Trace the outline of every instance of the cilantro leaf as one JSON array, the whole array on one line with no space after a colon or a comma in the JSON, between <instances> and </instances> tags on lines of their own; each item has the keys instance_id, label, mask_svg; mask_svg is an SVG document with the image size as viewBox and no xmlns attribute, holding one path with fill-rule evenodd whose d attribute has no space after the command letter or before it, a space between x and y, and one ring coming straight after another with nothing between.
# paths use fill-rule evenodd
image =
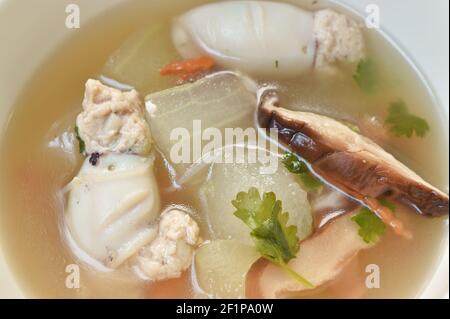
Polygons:
<instances>
[{"instance_id":1,"label":"cilantro leaf","mask_svg":"<svg viewBox=\"0 0 450 319\"><path fill-rule=\"evenodd\" d=\"M430 128L428 124L425 120L410 113L409 112L406 105L404 101L399 100L390 104L389 111L388 109L389 114L384 123L389 126L390 132L399 137L404 136L410 138L415 133L419 137L424 137L427 132Z\"/></svg>"},{"instance_id":2,"label":"cilantro leaf","mask_svg":"<svg viewBox=\"0 0 450 319\"><path fill-rule=\"evenodd\" d=\"M257 227L271 217L271 213L274 208L275 200L275 193L265 193L261 199L259 192L256 188L253 187L249 189L247 193L243 192L238 193L235 200L232 201L232 205L238 210L233 214L240 219L252 229Z\"/></svg>"},{"instance_id":3,"label":"cilantro leaf","mask_svg":"<svg viewBox=\"0 0 450 319\"><path fill-rule=\"evenodd\" d=\"M389 209L394 213L396 212L396 205L393 203L389 201L385 198L379 198L378 200L379 204Z\"/></svg>"},{"instance_id":4,"label":"cilantro leaf","mask_svg":"<svg viewBox=\"0 0 450 319\"><path fill-rule=\"evenodd\" d=\"M276 195L272 192L267 193L263 193L262 197L257 189L253 187L246 192L241 192L237 194L236 199L232 201L232 205L236 208L234 215L244 222L251 230L250 234L255 242L256 248L263 257L278 265L285 271L306 287L310 288L314 286L290 268L287 264L290 260L294 258L299 250L299 239L297 236L297 227L293 225L288 225L289 214L287 212L283 213L281 201L276 199Z\"/></svg>"},{"instance_id":5,"label":"cilantro leaf","mask_svg":"<svg viewBox=\"0 0 450 319\"><path fill-rule=\"evenodd\" d=\"M360 211L357 215L353 216L352 219L355 223L359 225L359 230L358 235L367 243L375 243L378 239L380 237L384 234L386 230L386 226L381 219L377 216L368 208L364 207Z\"/></svg>"},{"instance_id":6,"label":"cilantro leaf","mask_svg":"<svg viewBox=\"0 0 450 319\"><path fill-rule=\"evenodd\" d=\"M268 257L272 260L281 260L286 263L290 260L294 258L296 253L299 249L297 233L297 227L292 225L287 227L288 213L281 213L281 205L279 201L277 201L272 212L271 218L259 226L253 229L251 233L252 236L255 240L258 251L263 255Z\"/></svg>"},{"instance_id":7,"label":"cilantro leaf","mask_svg":"<svg viewBox=\"0 0 450 319\"><path fill-rule=\"evenodd\" d=\"M369 59L362 59L358 64L355 72L353 78L356 82L359 87L363 92L367 94L371 94L375 91L377 82L377 78L375 68L376 70L373 60Z\"/></svg>"},{"instance_id":8,"label":"cilantro leaf","mask_svg":"<svg viewBox=\"0 0 450 319\"><path fill-rule=\"evenodd\" d=\"M308 173L300 174L299 176L305 188L311 191L314 191L320 189L323 185L323 183L316 177L310 172L306 172Z\"/></svg>"},{"instance_id":9,"label":"cilantro leaf","mask_svg":"<svg viewBox=\"0 0 450 319\"><path fill-rule=\"evenodd\" d=\"M78 140L79 146L79 152L82 154L86 153L85 152L85 143L81 138L79 134L79 129L76 125L74 129L76 138Z\"/></svg>"},{"instance_id":10,"label":"cilantro leaf","mask_svg":"<svg viewBox=\"0 0 450 319\"><path fill-rule=\"evenodd\" d=\"M252 230L251 234L257 245L260 245L260 250L265 252L261 253L274 259L280 259L286 262L295 257L298 247L297 226L287 226L288 218L288 213L282 213L282 205L273 192L263 194L262 199L259 192L256 188L250 188L247 193L243 192L239 192L232 204L238 210L233 214L249 226Z\"/></svg>"},{"instance_id":11,"label":"cilantro leaf","mask_svg":"<svg viewBox=\"0 0 450 319\"><path fill-rule=\"evenodd\" d=\"M316 190L323 186L323 183L316 177L312 174L306 164L302 161L293 153L287 152L282 156L282 161L287 170L293 173L299 175L300 178L304 187L311 191Z\"/></svg>"},{"instance_id":12,"label":"cilantro leaf","mask_svg":"<svg viewBox=\"0 0 450 319\"><path fill-rule=\"evenodd\" d=\"M309 170L306 164L297 157L294 153L288 152L283 155L282 161L286 168L292 173L297 174L301 174L309 172Z\"/></svg>"}]
</instances>

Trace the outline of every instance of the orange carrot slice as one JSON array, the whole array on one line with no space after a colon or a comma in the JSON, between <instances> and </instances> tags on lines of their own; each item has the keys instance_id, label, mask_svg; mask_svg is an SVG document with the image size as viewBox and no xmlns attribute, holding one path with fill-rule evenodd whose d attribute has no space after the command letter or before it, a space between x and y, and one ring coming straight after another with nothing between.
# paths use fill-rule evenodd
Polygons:
<instances>
[{"instance_id":1,"label":"orange carrot slice","mask_svg":"<svg viewBox=\"0 0 450 319\"><path fill-rule=\"evenodd\" d=\"M194 75L198 73L208 71L214 67L216 63L212 58L206 55L204 55L197 58L180 61L174 62L169 64L165 66L160 70L160 74L164 76L171 75L177 75L182 78L186 78L190 76Z\"/></svg>"}]
</instances>

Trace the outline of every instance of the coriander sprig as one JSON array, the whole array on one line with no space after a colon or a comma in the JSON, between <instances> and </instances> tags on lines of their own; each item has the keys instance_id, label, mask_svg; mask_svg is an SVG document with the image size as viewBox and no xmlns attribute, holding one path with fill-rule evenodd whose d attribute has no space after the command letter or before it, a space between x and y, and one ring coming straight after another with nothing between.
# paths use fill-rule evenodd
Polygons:
<instances>
[{"instance_id":1,"label":"coriander sprig","mask_svg":"<svg viewBox=\"0 0 450 319\"><path fill-rule=\"evenodd\" d=\"M250 234L255 243L256 248L262 257L277 265L284 271L294 279L307 288L312 288L315 286L288 266L288 262L292 259L296 257L300 247L297 235L297 227L293 225L288 225L289 214L286 212L282 213L282 205L281 201L276 199L276 195L272 192L267 193L263 193L262 198L257 188L252 187L246 192L241 192L237 194L236 199L232 201L232 205L236 208L234 215L244 222L251 230Z\"/></svg>"}]
</instances>

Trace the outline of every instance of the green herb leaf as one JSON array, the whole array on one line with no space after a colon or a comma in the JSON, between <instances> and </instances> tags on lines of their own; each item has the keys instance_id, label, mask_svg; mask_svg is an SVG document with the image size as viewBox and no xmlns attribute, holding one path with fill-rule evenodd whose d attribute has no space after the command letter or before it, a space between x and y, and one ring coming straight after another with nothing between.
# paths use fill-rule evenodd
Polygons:
<instances>
[{"instance_id":1,"label":"green herb leaf","mask_svg":"<svg viewBox=\"0 0 450 319\"><path fill-rule=\"evenodd\" d=\"M357 66L356 70L353 76L353 78L356 82L362 91L367 94L371 94L375 92L377 81L376 70L374 62L370 59L364 59L359 62Z\"/></svg>"},{"instance_id":2,"label":"green herb leaf","mask_svg":"<svg viewBox=\"0 0 450 319\"><path fill-rule=\"evenodd\" d=\"M316 177L310 172L308 172L306 173L300 174L299 176L305 188L311 191L315 191L320 189L323 185L323 183Z\"/></svg>"},{"instance_id":3,"label":"green herb leaf","mask_svg":"<svg viewBox=\"0 0 450 319\"><path fill-rule=\"evenodd\" d=\"M359 225L359 236L367 243L375 243L378 239L380 237L384 234L386 230L386 226L381 219L377 216L368 208L363 207L358 214L352 217L352 220Z\"/></svg>"},{"instance_id":4,"label":"green herb leaf","mask_svg":"<svg viewBox=\"0 0 450 319\"><path fill-rule=\"evenodd\" d=\"M300 178L305 188L311 191L316 190L323 186L322 182L312 174L306 164L302 161L293 153L288 152L283 155L282 161L287 170L293 173L299 175Z\"/></svg>"},{"instance_id":5,"label":"green herb leaf","mask_svg":"<svg viewBox=\"0 0 450 319\"><path fill-rule=\"evenodd\" d=\"M424 137L430 128L428 124L425 120L410 113L409 112L406 105L404 101L399 100L390 104L389 111L388 109L389 114L386 120L385 119L385 124L389 126L390 132L399 137L404 136L410 138L415 133L419 137Z\"/></svg>"},{"instance_id":6,"label":"green herb leaf","mask_svg":"<svg viewBox=\"0 0 450 319\"><path fill-rule=\"evenodd\" d=\"M396 205L393 203L389 201L385 198L379 198L378 201L380 204L381 205L389 209L394 213L396 212Z\"/></svg>"},{"instance_id":7,"label":"green herb leaf","mask_svg":"<svg viewBox=\"0 0 450 319\"><path fill-rule=\"evenodd\" d=\"M81 138L79 134L79 129L76 125L74 129L76 138L78 140L79 146L79 152L82 154L86 153L85 152L85 143Z\"/></svg>"},{"instance_id":8,"label":"green herb leaf","mask_svg":"<svg viewBox=\"0 0 450 319\"><path fill-rule=\"evenodd\" d=\"M288 218L288 213L282 213L282 205L273 192L263 194L262 199L258 190L254 187L245 192L241 192L237 194L236 198L232 203L237 210L233 214L240 219L252 229L251 234L263 255L286 262L295 257L298 247L297 226L287 226Z\"/></svg>"},{"instance_id":9,"label":"green herb leaf","mask_svg":"<svg viewBox=\"0 0 450 319\"><path fill-rule=\"evenodd\" d=\"M241 192L237 194L236 199L232 201L232 205L236 208L234 215L243 221L251 230L251 235L258 251L263 257L278 265L285 271L306 287L310 288L314 286L290 268L287 264L290 260L294 258L299 250L299 240L297 236L297 227L293 225L288 225L289 213L282 213L282 202L278 200L273 192L265 193L261 196L259 192L256 188L252 187L246 192Z\"/></svg>"}]
</instances>

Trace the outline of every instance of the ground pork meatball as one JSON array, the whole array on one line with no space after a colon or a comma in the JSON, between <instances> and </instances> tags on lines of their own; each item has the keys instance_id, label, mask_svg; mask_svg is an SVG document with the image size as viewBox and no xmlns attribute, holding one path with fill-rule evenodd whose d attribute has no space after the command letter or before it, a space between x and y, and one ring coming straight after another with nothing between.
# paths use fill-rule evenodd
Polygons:
<instances>
[{"instance_id":1,"label":"ground pork meatball","mask_svg":"<svg viewBox=\"0 0 450 319\"><path fill-rule=\"evenodd\" d=\"M133 90L126 92L121 91L104 85L98 81L90 79L86 83L85 96L83 102L83 112L78 115L77 120L77 125L80 138L85 142L85 149L87 154L100 153L129 153L141 155L147 155L151 148L151 137L149 128L145 120L143 104L137 91Z\"/></svg>"},{"instance_id":2,"label":"ground pork meatball","mask_svg":"<svg viewBox=\"0 0 450 319\"><path fill-rule=\"evenodd\" d=\"M191 265L194 248L200 243L198 225L190 215L178 209L170 209L162 214L160 219L158 236L152 243L146 246L141 249L137 258L138 267L147 278L154 281L180 277L182 273Z\"/></svg>"},{"instance_id":3,"label":"ground pork meatball","mask_svg":"<svg viewBox=\"0 0 450 319\"><path fill-rule=\"evenodd\" d=\"M314 23L314 36L317 45L316 60L316 68L328 67L331 64L338 62L345 62L354 63L364 58L365 52L364 38L361 30L361 26L354 20L344 15L328 9L315 12Z\"/></svg>"}]
</instances>

